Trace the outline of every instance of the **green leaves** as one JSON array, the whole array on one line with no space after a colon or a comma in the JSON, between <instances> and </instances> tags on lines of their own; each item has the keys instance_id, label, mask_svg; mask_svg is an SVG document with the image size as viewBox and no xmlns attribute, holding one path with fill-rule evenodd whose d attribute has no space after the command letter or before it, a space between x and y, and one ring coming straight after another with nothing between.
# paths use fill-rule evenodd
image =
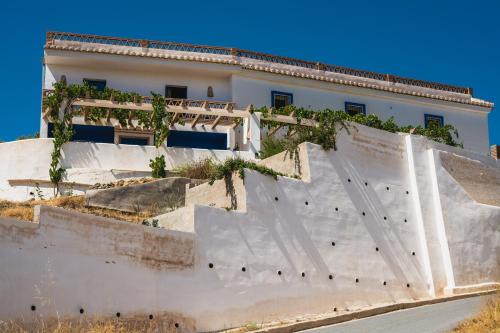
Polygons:
<instances>
[{"instance_id":1,"label":"green leaves","mask_svg":"<svg viewBox=\"0 0 500 333\"><path fill-rule=\"evenodd\" d=\"M150 159L150 163L149 165L152 170L152 177L155 178L165 178L166 176L166 166L165 157L166 156L163 155L159 156L154 159Z\"/></svg>"}]
</instances>

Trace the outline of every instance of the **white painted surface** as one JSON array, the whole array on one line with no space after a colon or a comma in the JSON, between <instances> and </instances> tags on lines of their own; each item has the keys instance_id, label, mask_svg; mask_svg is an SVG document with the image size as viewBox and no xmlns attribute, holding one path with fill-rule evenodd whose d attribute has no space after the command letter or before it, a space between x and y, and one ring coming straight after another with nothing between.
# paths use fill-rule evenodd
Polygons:
<instances>
[{"instance_id":1,"label":"white painted surface","mask_svg":"<svg viewBox=\"0 0 500 333\"><path fill-rule=\"evenodd\" d=\"M141 177L150 172L149 162L158 153L166 156L166 166L167 170L198 160L210 157L216 161L223 161L229 158L239 156L245 159L251 159L255 157L251 153L236 151L162 147L157 151L154 146L146 146L124 145L84 142L71 142L64 145L62 156L62 165L67 171L65 182L92 185L96 183L105 183L127 178ZM31 139L4 143L0 143L0 156L8 156L4 163L0 163L0 198L8 200L29 200L32 196L28 193L36 191L34 181L40 181L40 187L47 197L53 196L52 185L42 183L49 180L50 155L53 149L52 139ZM19 185L11 185L8 180L34 180L30 186ZM78 194L83 192L77 185L73 193Z\"/></svg>"},{"instance_id":2,"label":"white painted surface","mask_svg":"<svg viewBox=\"0 0 500 333\"><path fill-rule=\"evenodd\" d=\"M148 245L152 254L165 253L162 245L152 248L149 242L138 242L143 226L132 226L103 219L50 209L40 216L40 230L31 232L36 225L0 219L0 266L6 268L0 271L0 319L18 316L30 317L29 305L36 304L40 314L78 316L77 310L83 306L88 314L111 315L120 310L123 316L165 312L174 312L194 320L196 330L205 331L328 311L335 307L341 310L433 297L432 284L438 296L449 288L437 224L443 222L456 286L465 289L473 285L498 282L498 268L500 237L500 208L474 203L439 164L435 163L436 179L430 173L429 158L437 154L437 146L423 138L388 133L358 125L348 136L344 131L339 138L339 150L326 152L316 145L306 144L301 147L302 161L308 161L309 182L280 176L278 181L252 171L246 171L244 183L236 182L237 191L244 190L246 213L193 204L170 215L161 225L188 232L164 231L173 235L190 235L194 240L194 266L188 269L152 268L140 262L141 255L132 253L126 257L115 249L139 250ZM436 219L434 194L439 194L444 220ZM416 209L421 209L421 219L417 217ZM413 158L413 172L409 165ZM415 186L419 196L413 194Z\"/></svg>"}]
</instances>

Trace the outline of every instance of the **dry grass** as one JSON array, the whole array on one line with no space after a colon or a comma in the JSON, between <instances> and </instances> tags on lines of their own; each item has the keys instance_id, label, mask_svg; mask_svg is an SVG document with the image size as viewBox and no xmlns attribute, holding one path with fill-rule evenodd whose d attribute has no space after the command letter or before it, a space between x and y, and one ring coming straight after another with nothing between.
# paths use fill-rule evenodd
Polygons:
<instances>
[{"instance_id":1,"label":"dry grass","mask_svg":"<svg viewBox=\"0 0 500 333\"><path fill-rule=\"evenodd\" d=\"M206 158L204 159L177 167L171 172L181 177L185 177L193 179L210 179L213 174L214 174L216 165L218 165L210 158Z\"/></svg>"},{"instance_id":2,"label":"dry grass","mask_svg":"<svg viewBox=\"0 0 500 333\"><path fill-rule=\"evenodd\" d=\"M110 209L91 207L85 207L85 196L65 196L47 200L34 200L22 202L0 201L0 217L8 217L26 221L32 221L34 214L34 206L39 205L43 205L54 206L89 214L125 221L136 223L142 223L143 220L157 215L157 212L153 209L136 213L130 213L118 211Z\"/></svg>"},{"instance_id":3,"label":"dry grass","mask_svg":"<svg viewBox=\"0 0 500 333\"><path fill-rule=\"evenodd\" d=\"M45 333L71 333L75 332L86 333L121 333L160 332L173 333L178 331L170 321L152 320L127 320L109 319L105 320L101 319L93 320L84 319L79 321L60 320L45 321L39 319L33 323L25 323L21 321L0 321L0 332L9 333L26 333L30 332Z\"/></svg>"},{"instance_id":4,"label":"dry grass","mask_svg":"<svg viewBox=\"0 0 500 333\"><path fill-rule=\"evenodd\" d=\"M496 297L488 301L488 302L484 309L475 317L462 322L454 329L449 333L500 333L500 296L498 293Z\"/></svg>"}]
</instances>

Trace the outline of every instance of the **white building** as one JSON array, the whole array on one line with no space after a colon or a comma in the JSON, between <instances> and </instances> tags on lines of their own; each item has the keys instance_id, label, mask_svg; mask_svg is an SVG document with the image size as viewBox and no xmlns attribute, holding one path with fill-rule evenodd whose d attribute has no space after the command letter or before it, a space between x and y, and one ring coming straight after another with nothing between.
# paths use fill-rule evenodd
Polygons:
<instances>
[{"instance_id":1,"label":"white building","mask_svg":"<svg viewBox=\"0 0 500 333\"><path fill-rule=\"evenodd\" d=\"M485 154L489 154L488 127L488 113L493 109L493 103L472 97L472 89L424 81L277 56L239 49L75 34L48 32L45 48L43 79L43 90L51 89L54 83L64 76L68 83L82 83L86 80L91 84L99 88L107 87L149 95L151 91L173 98L229 102L234 103L236 109L244 109L250 104L256 106L281 106L292 103L297 106L315 109L327 108L357 113L375 114L385 120L392 116L399 125L416 125L426 126L429 121L437 121L442 124L451 124L457 128L464 148ZM167 141L167 145L200 148L249 150L247 142L242 134L245 126L205 126L203 122L181 126L176 124ZM97 128L91 122L75 121L77 126L74 140L110 143L151 144L152 134L135 129L119 128L113 124ZM42 118L40 134L42 138L50 136L48 121Z\"/></svg>"}]
</instances>

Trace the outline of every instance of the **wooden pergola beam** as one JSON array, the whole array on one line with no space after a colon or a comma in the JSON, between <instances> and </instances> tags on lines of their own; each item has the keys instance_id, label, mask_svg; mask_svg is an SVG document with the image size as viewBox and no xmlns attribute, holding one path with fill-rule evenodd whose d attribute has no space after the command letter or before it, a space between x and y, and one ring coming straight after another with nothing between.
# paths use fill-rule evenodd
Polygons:
<instances>
[{"instance_id":1,"label":"wooden pergola beam","mask_svg":"<svg viewBox=\"0 0 500 333\"><path fill-rule=\"evenodd\" d=\"M216 127L219 123L222 118L222 116L218 116L211 125L210 127L212 130L216 128Z\"/></svg>"},{"instance_id":2,"label":"wooden pergola beam","mask_svg":"<svg viewBox=\"0 0 500 333\"><path fill-rule=\"evenodd\" d=\"M194 128L199 120L199 119L201 115L199 114L197 114L191 124L191 128Z\"/></svg>"}]
</instances>

